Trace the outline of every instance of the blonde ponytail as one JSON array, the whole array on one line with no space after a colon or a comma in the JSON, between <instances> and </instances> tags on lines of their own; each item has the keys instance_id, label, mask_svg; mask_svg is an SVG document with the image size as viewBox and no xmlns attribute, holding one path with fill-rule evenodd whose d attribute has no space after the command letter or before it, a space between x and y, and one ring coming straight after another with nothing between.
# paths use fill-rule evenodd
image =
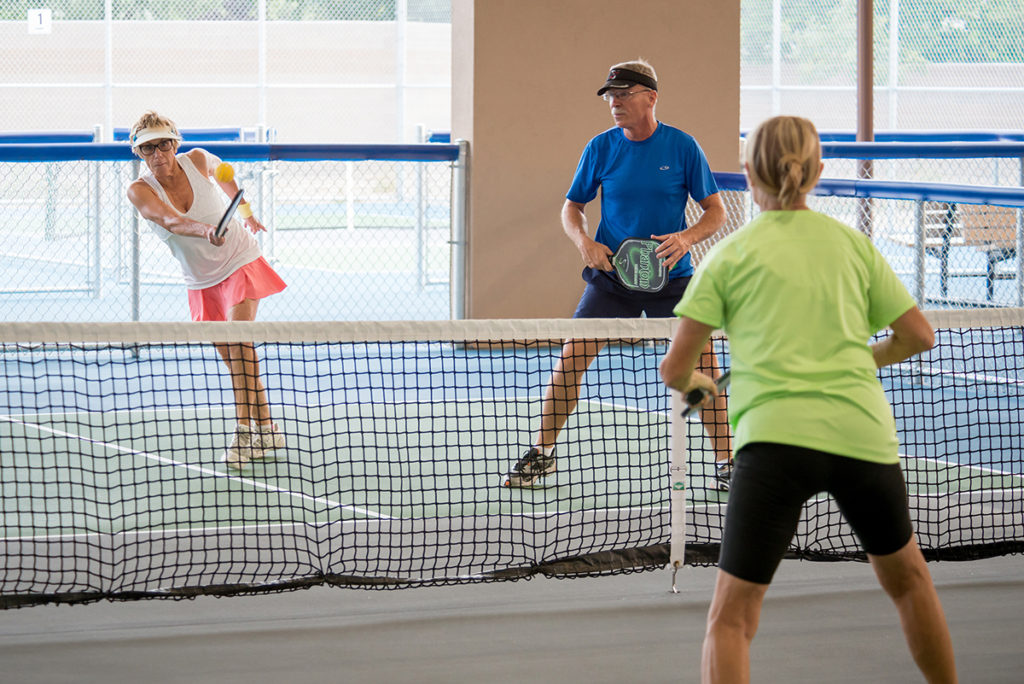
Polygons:
<instances>
[{"instance_id":1,"label":"blonde ponytail","mask_svg":"<svg viewBox=\"0 0 1024 684\"><path fill-rule=\"evenodd\" d=\"M748 135L744 157L751 183L767 194L776 197L782 209L790 209L805 195L813 189L819 177L821 156L819 136L812 122L805 118L790 116L778 116L765 121Z\"/></svg>"}]
</instances>

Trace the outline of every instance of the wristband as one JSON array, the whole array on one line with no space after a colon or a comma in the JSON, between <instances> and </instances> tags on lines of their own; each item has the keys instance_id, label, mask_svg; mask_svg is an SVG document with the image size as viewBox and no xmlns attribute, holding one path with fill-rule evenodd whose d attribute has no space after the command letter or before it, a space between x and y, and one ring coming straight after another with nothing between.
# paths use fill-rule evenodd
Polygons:
<instances>
[{"instance_id":1,"label":"wristband","mask_svg":"<svg viewBox=\"0 0 1024 684\"><path fill-rule=\"evenodd\" d=\"M249 203L245 202L240 204L237 209L239 216L243 219L247 219L253 216L253 212Z\"/></svg>"}]
</instances>

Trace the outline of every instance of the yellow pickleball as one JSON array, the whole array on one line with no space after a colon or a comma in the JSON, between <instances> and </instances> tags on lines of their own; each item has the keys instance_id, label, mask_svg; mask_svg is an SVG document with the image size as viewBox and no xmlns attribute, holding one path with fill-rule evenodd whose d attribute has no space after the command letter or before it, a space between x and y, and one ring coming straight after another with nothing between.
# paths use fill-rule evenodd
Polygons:
<instances>
[{"instance_id":1,"label":"yellow pickleball","mask_svg":"<svg viewBox=\"0 0 1024 684\"><path fill-rule=\"evenodd\" d=\"M232 166L226 162L222 162L216 166L214 174L216 181L227 183L232 181L234 176L234 171Z\"/></svg>"}]
</instances>

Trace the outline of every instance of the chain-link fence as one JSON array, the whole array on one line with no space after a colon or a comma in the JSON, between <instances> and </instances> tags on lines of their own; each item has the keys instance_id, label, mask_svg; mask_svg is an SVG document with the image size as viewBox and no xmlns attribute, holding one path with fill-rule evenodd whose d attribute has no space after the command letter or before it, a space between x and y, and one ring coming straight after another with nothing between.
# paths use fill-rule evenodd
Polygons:
<instances>
[{"instance_id":1,"label":"chain-link fence","mask_svg":"<svg viewBox=\"0 0 1024 684\"><path fill-rule=\"evenodd\" d=\"M922 308L975 308L999 306L1024 307L1024 271L1020 257L1024 244L1024 187L956 186L922 183L823 179L808 200L808 206L868 234ZM742 174L716 174L726 206L728 221L724 229L710 239L693 247L696 262L721 238L747 223L760 212L746 188L746 180ZM687 209L688 222L693 223L699 216L699 206L691 202Z\"/></svg>"},{"instance_id":2,"label":"chain-link fence","mask_svg":"<svg viewBox=\"0 0 1024 684\"><path fill-rule=\"evenodd\" d=\"M1018 129L1024 118L1024 12L1018 0L874 0L874 120L876 129ZM798 114L812 119L820 129L856 129L857 103L857 0L743 0L741 4L741 129L750 129L762 120L776 114Z\"/></svg>"},{"instance_id":3,"label":"chain-link fence","mask_svg":"<svg viewBox=\"0 0 1024 684\"><path fill-rule=\"evenodd\" d=\"M310 156L302 146L278 145L274 150L294 150L299 159L236 161L239 181L269 230L260 236L264 252L290 286L261 304L261 320L348 320L443 319L460 316L465 287L458 266L464 258L458 208L465 200L461 161L344 160L367 151L332 145ZM0 320L188 320L184 288L176 261L124 198L127 186L139 173L123 146L88 145L97 160L0 161L0 200L5 210L0 225L0 259L5 277L0 299ZM1024 298L1019 255L1024 236L1020 206L1024 205L1024 189L986 186L973 187L900 182L824 180L811 206L868 233L924 307L1022 306ZM730 218L723 235L744 225L757 213L740 174L717 174ZM457 145L418 145L394 149L435 150L454 155ZM232 146L205 145L227 159ZM696 246L698 260L714 240ZM688 220L696 221L698 208L691 204Z\"/></svg>"},{"instance_id":4,"label":"chain-link fence","mask_svg":"<svg viewBox=\"0 0 1024 684\"><path fill-rule=\"evenodd\" d=\"M997 144L960 144L954 149L937 145L903 145L899 153L905 155L897 158L879 158L883 150L892 150L893 146L865 143L823 144L824 178L858 178L860 159L867 157L870 161L867 172L872 179L878 180L1022 187L1024 183L1024 144L1017 143Z\"/></svg>"},{"instance_id":5,"label":"chain-link fence","mask_svg":"<svg viewBox=\"0 0 1024 684\"><path fill-rule=\"evenodd\" d=\"M19 106L0 108L0 130L89 129L100 123L108 142L113 128L131 125L144 110L157 109L183 126L261 126L275 131L280 142L414 142L418 123L436 131L450 129L450 0L182 0L49 0L6 0L0 4L0 99Z\"/></svg>"},{"instance_id":6,"label":"chain-link fence","mask_svg":"<svg viewBox=\"0 0 1024 684\"><path fill-rule=\"evenodd\" d=\"M0 130L85 129L101 124L107 141L113 127L129 125L144 109L157 108L186 126L261 126L277 131L279 142L415 142L417 123L433 130L450 130L451 0L210 0L50 0L47 32L32 31L36 0L8 0L0 5L0 98L20 105L0 109ZM874 1L875 129L1017 129L1024 119L1024 14L1017 0L878 0ZM783 113L807 115L822 129L854 129L856 120L856 0L741 0L741 129L749 129L768 116Z\"/></svg>"},{"instance_id":7,"label":"chain-link fence","mask_svg":"<svg viewBox=\"0 0 1024 684\"><path fill-rule=\"evenodd\" d=\"M239 181L269 230L260 236L264 253L290 284L285 292L265 300L260 318L278 320L442 319L461 316L465 288L459 267L463 242L457 209L464 201L464 186L458 183L465 164L454 159L458 146L433 144L402 146L271 146L271 155L265 146L213 143L204 146L229 159L241 150L258 150L236 163ZM63 156L51 147L26 145L0 148L0 200L5 210L0 225L0 259L5 277L0 299L0 319L13 320L187 320L180 270L173 258L127 202L124 191L140 170L122 145L69 145ZM946 185L900 181L910 174L903 168L892 182L822 180L813 206L869 234L925 306L1019 306L1024 304L1020 274L1021 219L1016 198L1024 197L1018 176L1014 187ZM757 213L741 175L719 174L729 218L724 234L741 227ZM1024 144L999 146L1008 159L925 159L944 171L942 180L964 175L968 166L1007 164L1007 176L1020 173ZM875 163L913 166L919 159L874 159ZM69 159L87 148L93 160ZM687 220L696 221L698 208L691 203ZM870 156L871 144L850 152ZM698 260L711 242L696 247ZM829 159L826 164L853 160Z\"/></svg>"},{"instance_id":8,"label":"chain-link fence","mask_svg":"<svg viewBox=\"0 0 1024 684\"><path fill-rule=\"evenodd\" d=\"M296 155L321 159L306 161L236 161L237 179L268 231L258 235L264 254L288 284L287 290L261 302L261 320L417 320L459 317L451 298L452 251L462 243L453 237L451 197L457 145L421 145L350 149L342 145ZM139 161L131 161L125 145L100 145L88 154L97 160L0 161L0 203L5 208L0 223L0 262L5 281L0 286L0 320L111 321L144 320L189 320L181 267L145 221L140 220L125 195L129 183L139 176ZM233 158L230 146L205 145L227 159ZM289 146L272 146L275 156L288 155ZM382 154L395 158L353 160Z\"/></svg>"}]
</instances>

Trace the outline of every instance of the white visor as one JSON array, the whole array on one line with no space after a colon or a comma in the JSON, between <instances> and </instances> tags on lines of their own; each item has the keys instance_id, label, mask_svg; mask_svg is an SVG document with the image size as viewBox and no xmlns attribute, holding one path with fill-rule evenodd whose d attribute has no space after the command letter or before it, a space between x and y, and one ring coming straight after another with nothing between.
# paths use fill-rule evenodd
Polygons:
<instances>
[{"instance_id":1,"label":"white visor","mask_svg":"<svg viewBox=\"0 0 1024 684\"><path fill-rule=\"evenodd\" d=\"M144 143L155 140L170 139L180 141L182 140L176 129L171 126L156 126L144 128L138 131L131 141L133 149Z\"/></svg>"}]
</instances>

